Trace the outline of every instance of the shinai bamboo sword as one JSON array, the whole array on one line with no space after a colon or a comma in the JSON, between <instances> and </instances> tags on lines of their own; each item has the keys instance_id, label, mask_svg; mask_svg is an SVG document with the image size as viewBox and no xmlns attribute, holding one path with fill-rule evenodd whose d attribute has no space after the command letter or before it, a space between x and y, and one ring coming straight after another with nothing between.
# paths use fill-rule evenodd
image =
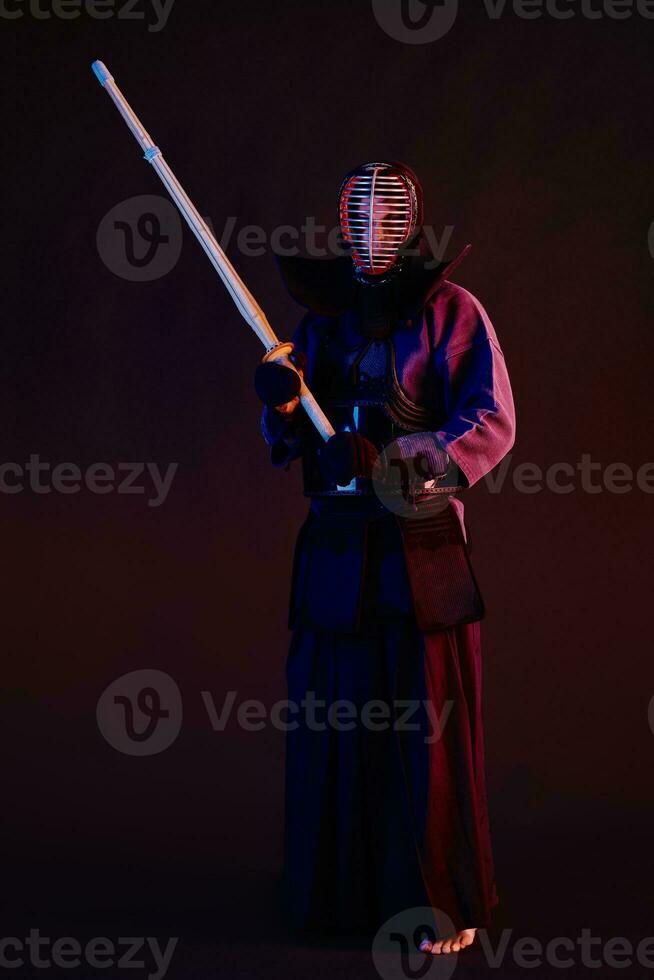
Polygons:
<instances>
[{"instance_id":1,"label":"shinai bamboo sword","mask_svg":"<svg viewBox=\"0 0 654 980\"><path fill-rule=\"evenodd\" d=\"M115 104L124 120L144 152L144 158L152 165L227 288L239 311L267 350L263 361L273 361L296 371L289 357L294 347L291 343L279 341L261 308L247 288L166 162L160 150L155 144L122 94L104 63L96 60L92 65L94 73ZM334 429L306 385L301 378L300 399L307 414L323 439L327 441L334 433Z\"/></svg>"}]
</instances>

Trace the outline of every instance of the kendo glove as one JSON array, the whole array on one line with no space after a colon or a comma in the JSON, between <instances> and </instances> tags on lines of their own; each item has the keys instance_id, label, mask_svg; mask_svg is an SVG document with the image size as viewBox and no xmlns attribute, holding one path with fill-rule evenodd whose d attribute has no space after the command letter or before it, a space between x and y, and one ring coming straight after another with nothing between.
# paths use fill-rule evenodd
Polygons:
<instances>
[{"instance_id":1,"label":"kendo glove","mask_svg":"<svg viewBox=\"0 0 654 980\"><path fill-rule=\"evenodd\" d=\"M385 462L386 466L399 466L402 485L408 489L433 480L445 487L463 488L468 485L465 477L457 465L442 447L433 433L427 432L419 432L400 437L391 444Z\"/></svg>"},{"instance_id":2,"label":"kendo glove","mask_svg":"<svg viewBox=\"0 0 654 980\"><path fill-rule=\"evenodd\" d=\"M297 405L297 401L301 388L301 380L304 363L304 357L300 353L291 355L291 359L297 366L297 371L272 361L260 363L257 367L254 380L256 393L267 408L275 408L283 412L294 409Z\"/></svg>"},{"instance_id":3,"label":"kendo glove","mask_svg":"<svg viewBox=\"0 0 654 980\"><path fill-rule=\"evenodd\" d=\"M409 470L409 476L414 479L427 480L437 479L444 476L448 469L450 461L448 454L444 451L433 434L426 432L418 432L397 438L392 445L392 455L405 463Z\"/></svg>"},{"instance_id":4,"label":"kendo glove","mask_svg":"<svg viewBox=\"0 0 654 980\"><path fill-rule=\"evenodd\" d=\"M327 441L319 451L319 461L322 472L326 479L340 486L347 486L355 476L370 478L378 455L376 447L368 440L358 433L338 432Z\"/></svg>"},{"instance_id":5,"label":"kendo glove","mask_svg":"<svg viewBox=\"0 0 654 980\"><path fill-rule=\"evenodd\" d=\"M296 365L297 371L276 362L263 362L258 365L255 374L255 389L264 406L261 423L265 440L271 448L271 460L274 466L286 466L301 453L301 436L298 416L296 410L300 402L300 392L306 357L302 352L294 352L289 359Z\"/></svg>"}]
</instances>

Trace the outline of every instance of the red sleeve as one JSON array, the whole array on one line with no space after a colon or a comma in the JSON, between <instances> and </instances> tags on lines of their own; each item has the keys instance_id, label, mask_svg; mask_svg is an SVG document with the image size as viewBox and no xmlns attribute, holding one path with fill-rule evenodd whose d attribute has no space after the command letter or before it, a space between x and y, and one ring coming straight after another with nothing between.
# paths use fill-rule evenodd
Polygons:
<instances>
[{"instance_id":1,"label":"red sleeve","mask_svg":"<svg viewBox=\"0 0 654 980\"><path fill-rule=\"evenodd\" d=\"M435 333L434 355L436 366L442 381L446 420L436 434L438 440L472 485L493 469L513 446L515 434L515 414L512 392L504 357L495 332L486 312L476 298L460 287L447 282L431 303Z\"/></svg>"}]
</instances>

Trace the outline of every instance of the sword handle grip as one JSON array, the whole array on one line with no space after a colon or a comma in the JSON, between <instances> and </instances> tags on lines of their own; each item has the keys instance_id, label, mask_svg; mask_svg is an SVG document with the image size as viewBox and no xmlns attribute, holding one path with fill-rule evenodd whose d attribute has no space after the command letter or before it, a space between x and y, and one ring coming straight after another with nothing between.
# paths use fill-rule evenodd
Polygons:
<instances>
[{"instance_id":1,"label":"sword handle grip","mask_svg":"<svg viewBox=\"0 0 654 980\"><path fill-rule=\"evenodd\" d=\"M326 442L335 434L335 430L311 393L303 380L300 392L300 400L306 412L323 440Z\"/></svg>"},{"instance_id":2,"label":"sword handle grip","mask_svg":"<svg viewBox=\"0 0 654 980\"><path fill-rule=\"evenodd\" d=\"M299 395L300 401L304 409L323 440L327 441L336 433L329 420L320 407L302 377ZM293 343L287 342L278 344L264 355L263 362L274 362L294 371L299 374L296 367L290 359L290 355L293 350Z\"/></svg>"}]
</instances>

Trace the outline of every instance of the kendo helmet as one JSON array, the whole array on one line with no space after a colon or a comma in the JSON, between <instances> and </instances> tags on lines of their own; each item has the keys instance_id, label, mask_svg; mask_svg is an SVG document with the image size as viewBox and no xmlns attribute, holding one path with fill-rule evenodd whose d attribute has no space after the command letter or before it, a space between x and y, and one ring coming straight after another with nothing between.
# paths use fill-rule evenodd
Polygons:
<instances>
[{"instance_id":1,"label":"kendo helmet","mask_svg":"<svg viewBox=\"0 0 654 980\"><path fill-rule=\"evenodd\" d=\"M423 196L421 184L411 169L404 164L388 162L371 162L360 165L346 175L342 183L339 195L339 221L345 243L348 247L358 275L365 277L383 277L395 270L401 260L402 251L413 238L423 223Z\"/></svg>"}]
</instances>

